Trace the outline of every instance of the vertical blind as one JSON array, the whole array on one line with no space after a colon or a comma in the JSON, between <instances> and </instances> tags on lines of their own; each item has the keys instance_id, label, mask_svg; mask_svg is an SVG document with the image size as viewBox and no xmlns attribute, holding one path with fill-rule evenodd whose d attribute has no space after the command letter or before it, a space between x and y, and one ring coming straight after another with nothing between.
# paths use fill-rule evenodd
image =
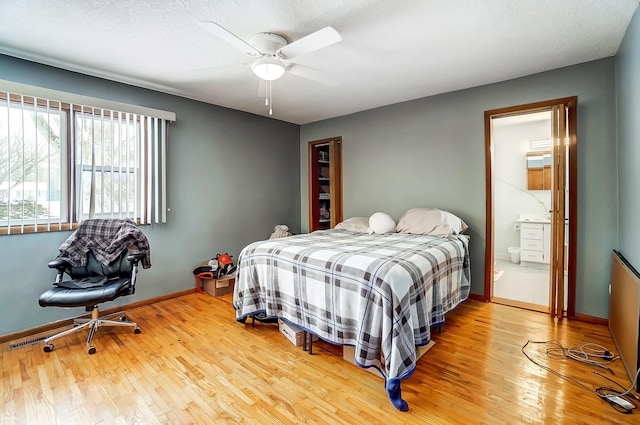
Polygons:
<instances>
[{"instance_id":1,"label":"vertical blind","mask_svg":"<svg viewBox=\"0 0 640 425\"><path fill-rule=\"evenodd\" d=\"M77 100L74 95L64 94L55 99L40 97L27 93L0 91L0 204L0 233L4 234L67 229L86 218L131 217L141 224L164 223L167 218L166 163L168 123L175 120L175 114L153 110L104 101L118 110L97 106L101 100L82 97L94 101L78 104L65 100Z\"/></svg>"}]
</instances>

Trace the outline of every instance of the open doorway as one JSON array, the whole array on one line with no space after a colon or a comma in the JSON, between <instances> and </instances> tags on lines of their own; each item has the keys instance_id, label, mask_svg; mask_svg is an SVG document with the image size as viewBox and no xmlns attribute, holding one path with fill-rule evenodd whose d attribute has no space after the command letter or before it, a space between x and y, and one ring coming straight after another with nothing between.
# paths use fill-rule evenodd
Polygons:
<instances>
[{"instance_id":1,"label":"open doorway","mask_svg":"<svg viewBox=\"0 0 640 425\"><path fill-rule=\"evenodd\" d=\"M576 110L577 98L572 97L493 110L485 112L485 141L487 180L487 231L485 265L485 300L546 312L557 318L575 315L575 248L577 232L577 207Z\"/></svg>"},{"instance_id":2,"label":"open doorway","mask_svg":"<svg viewBox=\"0 0 640 425\"><path fill-rule=\"evenodd\" d=\"M492 120L494 224L494 251L493 302L519 306L538 311L549 312L550 246L551 200L551 152L552 114L548 111L526 113L497 117Z\"/></svg>"}]
</instances>

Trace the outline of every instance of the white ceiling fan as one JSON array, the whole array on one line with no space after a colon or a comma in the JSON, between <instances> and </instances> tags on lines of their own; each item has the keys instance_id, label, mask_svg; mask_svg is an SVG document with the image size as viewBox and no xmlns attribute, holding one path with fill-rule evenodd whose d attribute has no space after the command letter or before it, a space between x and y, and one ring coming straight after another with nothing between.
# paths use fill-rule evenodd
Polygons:
<instances>
[{"instance_id":1,"label":"white ceiling fan","mask_svg":"<svg viewBox=\"0 0 640 425\"><path fill-rule=\"evenodd\" d=\"M269 106L272 115L271 102L271 82L280 78L287 72L312 80L320 82L326 81L321 72L293 63L293 59L336 43L342 40L340 34L333 28L329 26L323 28L289 44L286 39L278 34L266 32L254 34L249 38L248 42L240 38L215 22L204 21L199 23L200 27L248 54L257 58L250 66L254 74L260 78L262 89L262 81L267 82L265 98L265 104Z\"/></svg>"}]
</instances>

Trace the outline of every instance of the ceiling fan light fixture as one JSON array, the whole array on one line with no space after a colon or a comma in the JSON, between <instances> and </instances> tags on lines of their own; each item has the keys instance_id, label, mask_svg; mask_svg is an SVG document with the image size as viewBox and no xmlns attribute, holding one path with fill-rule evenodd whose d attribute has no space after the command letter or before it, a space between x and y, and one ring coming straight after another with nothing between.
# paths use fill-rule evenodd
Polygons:
<instances>
[{"instance_id":1,"label":"ceiling fan light fixture","mask_svg":"<svg viewBox=\"0 0 640 425\"><path fill-rule=\"evenodd\" d=\"M264 80L269 81L277 80L283 76L286 70L285 65L281 61L274 57L269 56L265 56L259 59L252 64L251 68L255 75Z\"/></svg>"}]
</instances>

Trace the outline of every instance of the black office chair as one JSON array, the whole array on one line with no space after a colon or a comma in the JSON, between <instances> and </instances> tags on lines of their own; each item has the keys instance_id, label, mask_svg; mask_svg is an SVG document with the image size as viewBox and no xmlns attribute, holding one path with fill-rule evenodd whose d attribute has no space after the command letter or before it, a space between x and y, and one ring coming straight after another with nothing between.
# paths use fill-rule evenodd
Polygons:
<instances>
[{"instance_id":1,"label":"black office chair","mask_svg":"<svg viewBox=\"0 0 640 425\"><path fill-rule=\"evenodd\" d=\"M139 261L146 268L150 267L148 244L146 238L131 220L92 220L81 223L76 231L60 248L61 252L59 257L47 264L49 268L57 269L57 275L52 287L42 294L39 299L39 305L43 307L85 307L86 312L91 312L91 318L74 319L74 327L44 339L44 352L50 352L54 349L53 340L89 327L89 332L86 343L88 354L94 354L97 348L91 343L99 326L124 326L133 327L136 334L141 332L140 328L123 314L116 320L109 320L99 317L99 304L114 300L119 297L134 294ZM105 264L97 259L115 257L109 264ZM70 278L65 281L65 272Z\"/></svg>"},{"instance_id":2,"label":"black office chair","mask_svg":"<svg viewBox=\"0 0 640 425\"><path fill-rule=\"evenodd\" d=\"M41 307L85 307L86 311L91 312L91 318L74 319L74 327L44 339L44 352L50 352L55 348L51 341L89 327L89 334L86 342L88 354L96 353L96 347L91 343L98 326L124 326L133 327L136 334L142 332L135 322L128 321L125 315L121 315L118 320L109 320L99 317L99 311L98 304L113 300L121 296L132 295L135 291L135 286L138 263L145 255L141 253L132 253L125 251L112 265L102 265L90 251L85 266L75 267L62 259L55 259L47 265L58 270L54 286L42 294L38 300ZM62 280L65 273L70 276L72 280Z\"/></svg>"}]
</instances>

